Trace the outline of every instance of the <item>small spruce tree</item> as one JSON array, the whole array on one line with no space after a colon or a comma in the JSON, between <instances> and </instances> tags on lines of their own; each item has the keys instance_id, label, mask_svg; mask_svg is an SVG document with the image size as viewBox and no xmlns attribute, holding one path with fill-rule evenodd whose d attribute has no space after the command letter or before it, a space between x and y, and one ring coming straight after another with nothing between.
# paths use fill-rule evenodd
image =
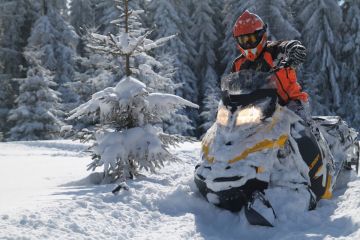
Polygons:
<instances>
[{"instance_id":1,"label":"small spruce tree","mask_svg":"<svg viewBox=\"0 0 360 240\"><path fill-rule=\"evenodd\" d=\"M18 107L10 111L8 120L14 122L14 126L10 131L10 140L45 140L57 138L62 123L57 116L60 112L55 109L59 109L59 93L53 90L56 85L52 80L50 72L33 61L31 60L30 52L26 52L28 61L32 61L28 70L26 79L18 79L20 84L19 91L19 95L16 101Z\"/></svg>"},{"instance_id":2,"label":"small spruce tree","mask_svg":"<svg viewBox=\"0 0 360 240\"><path fill-rule=\"evenodd\" d=\"M153 171L167 160L176 159L167 149L186 139L182 137L163 133L161 126L163 119L168 117L178 109L186 106L195 107L198 106L175 95L160 93L151 93L144 83L132 76L139 70L130 65L135 56L149 51L162 45L175 36L161 38L155 41L147 39L149 31L139 34L138 25L131 25L131 19L141 12L137 11L130 11L128 7L128 0L124 0L124 20L120 19L112 22L124 29L115 35L108 35L92 34L93 42L89 47L100 52L113 54L115 56L125 58L125 75L115 87L109 87L94 94L92 99L70 112L69 120L78 119L89 115L98 120L99 124L94 136L96 141L93 147L93 161L88 168L93 170L100 166L104 167L104 182L124 181L137 175L139 169ZM78 132L79 136L85 136Z\"/></svg>"}]
</instances>

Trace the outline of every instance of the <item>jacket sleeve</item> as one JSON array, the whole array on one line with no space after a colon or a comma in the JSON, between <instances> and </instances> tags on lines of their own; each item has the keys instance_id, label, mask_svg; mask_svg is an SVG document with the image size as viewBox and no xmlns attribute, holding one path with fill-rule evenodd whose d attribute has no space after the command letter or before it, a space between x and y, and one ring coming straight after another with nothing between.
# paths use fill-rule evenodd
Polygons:
<instances>
[{"instance_id":1,"label":"jacket sleeve","mask_svg":"<svg viewBox=\"0 0 360 240\"><path fill-rule=\"evenodd\" d=\"M286 41L277 41L269 42L268 45L270 50L271 48L271 53L274 58L276 59L280 54L283 58L287 58L290 57L289 54L289 50L295 45L300 45L305 51L305 48L302 43L298 40L288 40ZM306 53L301 53L303 54L300 54L301 59L296 58L296 59L298 62L298 64L303 62L305 59Z\"/></svg>"},{"instance_id":2,"label":"jacket sleeve","mask_svg":"<svg viewBox=\"0 0 360 240\"><path fill-rule=\"evenodd\" d=\"M296 44L304 45L298 40L286 40L284 41L270 41L267 43L268 47L272 49L274 52L286 54L286 49L290 46Z\"/></svg>"}]
</instances>

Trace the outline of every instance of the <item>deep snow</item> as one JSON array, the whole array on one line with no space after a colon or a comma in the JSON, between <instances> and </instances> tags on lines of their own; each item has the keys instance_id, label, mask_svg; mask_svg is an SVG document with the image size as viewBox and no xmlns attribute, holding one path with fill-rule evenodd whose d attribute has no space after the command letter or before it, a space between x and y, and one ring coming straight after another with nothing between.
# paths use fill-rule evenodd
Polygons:
<instances>
[{"instance_id":1,"label":"deep snow","mask_svg":"<svg viewBox=\"0 0 360 240\"><path fill-rule=\"evenodd\" d=\"M218 239L360 239L360 178L353 176L347 188L342 183L333 200L322 200L315 211L303 212L296 208L294 199L287 200L280 195L285 195L287 191L279 190L276 204L279 210L275 228L250 226L242 213L236 214L216 208L205 201L197 191L193 179L193 170L199 155L200 143L185 143L174 152L183 161L168 164L156 174L143 173L147 176L128 182L129 191L122 191L116 196L110 192L116 185L95 185L98 179L96 173L89 176L85 166L91 162L90 157L85 151L87 146L76 142L66 141L41 141L30 142L0 143L0 239L209 239L213 240Z\"/></svg>"}]
</instances>

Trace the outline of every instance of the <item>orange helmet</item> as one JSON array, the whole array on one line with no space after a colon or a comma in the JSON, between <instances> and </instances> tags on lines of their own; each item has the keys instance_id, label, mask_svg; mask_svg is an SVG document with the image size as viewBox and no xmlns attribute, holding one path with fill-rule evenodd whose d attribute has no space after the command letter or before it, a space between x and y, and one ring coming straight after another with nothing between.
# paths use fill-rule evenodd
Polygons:
<instances>
[{"instance_id":1,"label":"orange helmet","mask_svg":"<svg viewBox=\"0 0 360 240\"><path fill-rule=\"evenodd\" d=\"M265 46L267 40L267 36L266 31L267 26L257 14L250 13L247 9L237 20L233 28L233 36L236 40L238 44L238 48L239 48L241 52L248 60L253 61L260 55Z\"/></svg>"}]
</instances>

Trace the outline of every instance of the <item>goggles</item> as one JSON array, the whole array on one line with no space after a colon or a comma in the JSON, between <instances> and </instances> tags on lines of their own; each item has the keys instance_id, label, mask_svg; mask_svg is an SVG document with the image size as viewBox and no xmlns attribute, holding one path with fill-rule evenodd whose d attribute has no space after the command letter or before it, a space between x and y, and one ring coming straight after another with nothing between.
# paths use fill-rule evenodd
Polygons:
<instances>
[{"instance_id":1,"label":"goggles","mask_svg":"<svg viewBox=\"0 0 360 240\"><path fill-rule=\"evenodd\" d=\"M257 47L257 46L260 42L263 36L266 31L266 28L259 30L254 32L254 33L243 35L236 37L236 41L237 41L241 48L246 49L252 49Z\"/></svg>"}]
</instances>

